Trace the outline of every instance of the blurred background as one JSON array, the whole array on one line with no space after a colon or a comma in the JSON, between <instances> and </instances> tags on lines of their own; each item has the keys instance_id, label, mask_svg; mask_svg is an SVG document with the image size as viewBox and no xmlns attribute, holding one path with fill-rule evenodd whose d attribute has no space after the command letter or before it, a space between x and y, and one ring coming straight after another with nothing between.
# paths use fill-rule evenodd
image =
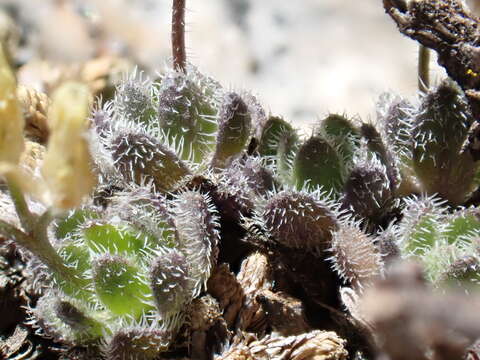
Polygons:
<instances>
[{"instance_id":1,"label":"blurred background","mask_svg":"<svg viewBox=\"0 0 480 360\"><path fill-rule=\"evenodd\" d=\"M417 86L417 44L399 33L393 22L384 12L381 0L313 0L291 1L265 0L187 0L187 41L189 60L227 87L237 90L247 89L256 94L267 110L277 115L282 115L297 126L305 129L328 112L344 112L351 116L359 116L364 120L375 120L374 105L378 95L385 91L392 91L411 98L415 97ZM170 59L170 30L171 0L0 0L0 35L8 41L13 62L20 67L19 81L46 91L55 77L66 76L58 73L60 67L85 71L83 64L94 58L110 59L103 66L116 66L120 71L135 63L148 72L162 71ZM432 79L444 76L438 66L432 66ZM98 66L89 72L100 71ZM99 74L88 74L95 79Z\"/></svg>"}]
</instances>

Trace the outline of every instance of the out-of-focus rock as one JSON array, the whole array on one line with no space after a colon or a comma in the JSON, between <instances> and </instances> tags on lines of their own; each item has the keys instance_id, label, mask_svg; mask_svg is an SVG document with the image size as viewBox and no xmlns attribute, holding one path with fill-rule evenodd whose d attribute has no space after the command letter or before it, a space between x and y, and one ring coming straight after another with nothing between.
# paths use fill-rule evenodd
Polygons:
<instances>
[{"instance_id":1,"label":"out-of-focus rock","mask_svg":"<svg viewBox=\"0 0 480 360\"><path fill-rule=\"evenodd\" d=\"M101 95L104 101L113 97L116 86L126 74L132 71L134 67L132 63L124 58L109 56L103 56L95 58L84 63L80 71L79 79L88 85L93 95Z\"/></svg>"},{"instance_id":2,"label":"out-of-focus rock","mask_svg":"<svg viewBox=\"0 0 480 360\"><path fill-rule=\"evenodd\" d=\"M58 62L79 62L84 61L92 57L95 52L95 44L93 40L89 35L89 30L85 22L75 8L73 2L63 1L59 5L51 4L50 6L46 3L36 7L37 16L36 16L39 41L39 47L40 55L47 56L50 60Z\"/></svg>"},{"instance_id":3,"label":"out-of-focus rock","mask_svg":"<svg viewBox=\"0 0 480 360\"><path fill-rule=\"evenodd\" d=\"M477 295L468 295L461 293L440 294L427 287L422 279L421 268L411 263L399 263L391 268L385 279L378 281L376 286L367 291L361 300L359 310L362 316L372 327L380 349L386 353L391 360L401 360L407 358L414 360L423 360L428 359L427 352L432 352L434 359L461 359L466 352L468 346L474 342L480 333L480 314L478 310L480 299Z\"/></svg>"},{"instance_id":4,"label":"out-of-focus rock","mask_svg":"<svg viewBox=\"0 0 480 360\"><path fill-rule=\"evenodd\" d=\"M133 71L134 65L129 61L123 58L112 56L100 56L81 63L64 64L54 63L43 60L35 60L28 63L20 68L17 75L19 82L37 91L49 94L61 84L66 81L77 81L82 82L89 86L90 90L94 96L101 95L105 101L112 97L114 92L115 87L126 74Z\"/></svg>"},{"instance_id":5,"label":"out-of-focus rock","mask_svg":"<svg viewBox=\"0 0 480 360\"><path fill-rule=\"evenodd\" d=\"M380 2L372 0L359 1L343 0L304 0L301 4L291 1L211 0L187 3L187 56L191 62L226 85L236 88L246 88L259 95L261 101L277 115L282 115L299 127L305 128L329 111L338 112L348 111L351 115L359 114L365 120L374 114L374 101L378 94L390 89L413 98L417 91L417 44L399 34L394 23L384 13ZM51 59L76 62L96 54L120 54L153 71L161 69L171 56L170 33L171 2L143 0L133 2L126 0L67 0L61 1L43 0L41 7L30 0L3 0L20 9L20 17L30 30L28 37L33 53L38 53ZM432 57L432 79L443 73ZM55 19L55 27L51 26L51 19Z\"/></svg>"}]
</instances>

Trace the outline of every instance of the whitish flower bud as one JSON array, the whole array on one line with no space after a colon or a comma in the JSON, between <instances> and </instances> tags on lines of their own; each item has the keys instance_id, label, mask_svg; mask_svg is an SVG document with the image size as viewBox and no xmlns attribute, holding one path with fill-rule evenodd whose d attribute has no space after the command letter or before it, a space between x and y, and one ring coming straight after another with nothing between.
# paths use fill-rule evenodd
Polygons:
<instances>
[{"instance_id":1,"label":"whitish flower bud","mask_svg":"<svg viewBox=\"0 0 480 360\"><path fill-rule=\"evenodd\" d=\"M18 86L17 93L18 99L21 106L25 122L25 135L30 138L42 144L46 143L48 139L48 123L47 116L50 100L47 95L32 88L24 86Z\"/></svg>"},{"instance_id":2,"label":"whitish flower bud","mask_svg":"<svg viewBox=\"0 0 480 360\"><path fill-rule=\"evenodd\" d=\"M19 103L16 94L16 80L7 60L2 46L0 46L0 161L14 163L18 163L21 154L24 148L24 139L23 135L24 125L24 121Z\"/></svg>"},{"instance_id":3,"label":"whitish flower bud","mask_svg":"<svg viewBox=\"0 0 480 360\"><path fill-rule=\"evenodd\" d=\"M51 130L50 138L42 169L42 172L50 194L50 200L54 206L60 209L68 209L78 206L84 197L91 192L96 183L96 177L92 170L92 163L91 156L85 135L91 100L91 96L86 86L78 83L68 82L58 88L53 95L52 105L49 113Z\"/></svg>"}]
</instances>

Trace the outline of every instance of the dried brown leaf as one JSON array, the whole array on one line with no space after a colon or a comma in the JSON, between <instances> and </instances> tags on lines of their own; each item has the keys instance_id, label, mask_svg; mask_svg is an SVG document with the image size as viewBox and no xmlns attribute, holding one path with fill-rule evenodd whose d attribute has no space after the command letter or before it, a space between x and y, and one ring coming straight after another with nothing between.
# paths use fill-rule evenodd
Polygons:
<instances>
[{"instance_id":1,"label":"dried brown leaf","mask_svg":"<svg viewBox=\"0 0 480 360\"><path fill-rule=\"evenodd\" d=\"M218 353L226 342L230 336L226 323L222 316L222 312L217 301L211 295L207 295L200 298L194 299L191 304L187 307L186 314L186 323L188 324L186 332L186 338L190 339L189 348L193 359L201 360L210 358L209 354Z\"/></svg>"},{"instance_id":2,"label":"dried brown leaf","mask_svg":"<svg viewBox=\"0 0 480 360\"><path fill-rule=\"evenodd\" d=\"M272 272L267 257L259 253L254 253L244 260L237 278L242 288L245 295L243 306L238 316L237 327L241 330L246 330L260 332L264 330L266 321L264 312L255 296L262 290L270 290L272 287Z\"/></svg>"},{"instance_id":3,"label":"dried brown leaf","mask_svg":"<svg viewBox=\"0 0 480 360\"><path fill-rule=\"evenodd\" d=\"M347 359L348 353L345 348L346 341L339 337L333 332L315 330L311 332L295 336L283 337L273 337L267 336L260 340L256 340L253 336L247 336L245 339L239 340L227 351L215 360L248 360L252 359L265 360L336 360Z\"/></svg>"},{"instance_id":4,"label":"dried brown leaf","mask_svg":"<svg viewBox=\"0 0 480 360\"><path fill-rule=\"evenodd\" d=\"M219 303L221 309L223 309L223 316L230 329L233 327L238 314L242 306L245 296L242 288L235 276L230 270L228 264L222 264L216 268L210 277L207 283L207 288L209 293L216 298Z\"/></svg>"},{"instance_id":5,"label":"dried brown leaf","mask_svg":"<svg viewBox=\"0 0 480 360\"><path fill-rule=\"evenodd\" d=\"M311 327L307 324L304 306L301 301L281 291L275 293L267 289L263 289L256 297L256 301L260 303L265 314L269 326L276 332L284 336L297 335L310 331Z\"/></svg>"}]
</instances>

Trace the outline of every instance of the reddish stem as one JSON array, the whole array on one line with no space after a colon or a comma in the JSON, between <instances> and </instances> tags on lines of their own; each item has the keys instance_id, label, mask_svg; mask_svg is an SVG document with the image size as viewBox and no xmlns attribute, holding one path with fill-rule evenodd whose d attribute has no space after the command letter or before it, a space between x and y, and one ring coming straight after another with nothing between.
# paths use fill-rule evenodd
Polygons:
<instances>
[{"instance_id":1,"label":"reddish stem","mask_svg":"<svg viewBox=\"0 0 480 360\"><path fill-rule=\"evenodd\" d=\"M174 69L179 71L186 72L186 62L185 39L185 0L173 0L172 15L172 30L171 35L172 45L173 61Z\"/></svg>"}]
</instances>

